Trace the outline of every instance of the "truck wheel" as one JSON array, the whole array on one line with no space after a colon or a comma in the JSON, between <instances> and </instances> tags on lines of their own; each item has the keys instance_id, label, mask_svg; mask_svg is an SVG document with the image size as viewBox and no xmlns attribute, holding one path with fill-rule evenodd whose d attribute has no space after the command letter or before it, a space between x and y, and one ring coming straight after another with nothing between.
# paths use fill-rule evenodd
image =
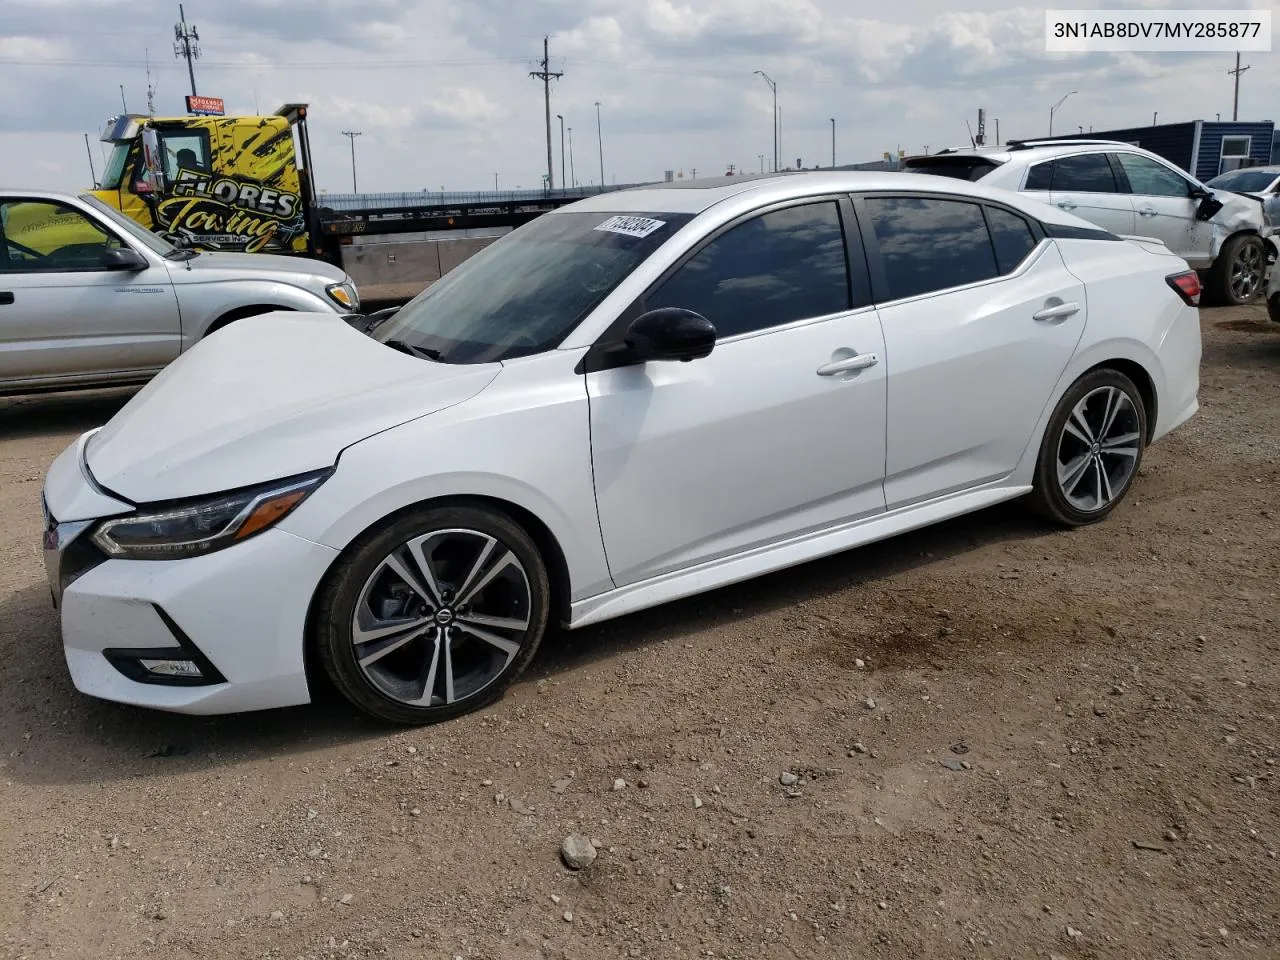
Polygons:
<instances>
[{"instance_id":1,"label":"truck wheel","mask_svg":"<svg viewBox=\"0 0 1280 960\"><path fill-rule=\"evenodd\" d=\"M1256 235L1242 234L1228 238L1209 272L1209 289L1216 300L1227 305L1241 305L1254 302L1262 292L1267 259L1264 241Z\"/></svg>"}]
</instances>

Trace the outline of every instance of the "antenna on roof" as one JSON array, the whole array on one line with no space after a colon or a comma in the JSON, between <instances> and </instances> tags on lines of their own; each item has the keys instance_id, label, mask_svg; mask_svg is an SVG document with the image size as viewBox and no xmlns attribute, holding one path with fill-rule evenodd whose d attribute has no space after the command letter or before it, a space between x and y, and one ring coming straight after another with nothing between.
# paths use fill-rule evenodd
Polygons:
<instances>
[{"instance_id":1,"label":"antenna on roof","mask_svg":"<svg viewBox=\"0 0 1280 960\"><path fill-rule=\"evenodd\" d=\"M966 121L966 127L968 128L970 141L971 141L971 147L976 148L977 144L973 134L972 128L967 118Z\"/></svg>"}]
</instances>

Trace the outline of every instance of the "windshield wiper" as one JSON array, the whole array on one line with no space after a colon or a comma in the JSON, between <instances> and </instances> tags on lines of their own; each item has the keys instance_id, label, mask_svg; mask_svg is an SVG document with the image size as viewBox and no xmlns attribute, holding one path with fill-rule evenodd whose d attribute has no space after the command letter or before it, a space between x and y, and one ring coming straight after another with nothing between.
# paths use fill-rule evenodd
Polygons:
<instances>
[{"instance_id":1,"label":"windshield wiper","mask_svg":"<svg viewBox=\"0 0 1280 960\"><path fill-rule=\"evenodd\" d=\"M438 362L444 362L443 355L439 350L417 346L398 339L382 341L388 347L420 358Z\"/></svg>"}]
</instances>

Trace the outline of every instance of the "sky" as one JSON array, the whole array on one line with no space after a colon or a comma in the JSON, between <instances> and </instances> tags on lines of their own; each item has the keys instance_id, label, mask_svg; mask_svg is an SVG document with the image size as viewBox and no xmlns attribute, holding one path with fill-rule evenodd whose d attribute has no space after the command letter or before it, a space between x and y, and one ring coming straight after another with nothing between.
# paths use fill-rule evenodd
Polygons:
<instances>
[{"instance_id":1,"label":"sky","mask_svg":"<svg viewBox=\"0 0 1280 960\"><path fill-rule=\"evenodd\" d=\"M186 17L202 38L195 70L198 93L224 97L228 113L267 113L288 102L310 103L310 135L318 187L334 193L351 191L351 144L341 131L354 129L357 171L361 192L490 189L540 186L547 167L543 84L528 74L540 68L543 36L550 36L552 87L553 166L561 183L561 114L578 182L605 181L627 184L662 179L666 169L703 177L768 165L773 154L772 93L758 69L777 82L783 164L831 164L833 117L837 163L878 160L884 152L967 145L980 107L986 110L988 138L1031 137L1047 133L1050 105L1071 93L1055 115L1055 133L1169 122L1231 116L1234 55L1220 53L1072 54L1044 52L1046 8L1265 9L1270 1L1078 0L1029 7L982 0L322 0L185 0ZM105 154L97 138L107 118L127 110L145 114L149 57L157 116L182 114L189 87L186 66L172 51L178 4L148 0L3 0L0 15L0 185L70 190L91 184L84 134L99 176ZM1280 52L1244 54L1239 118L1273 120L1280 100Z\"/></svg>"}]
</instances>

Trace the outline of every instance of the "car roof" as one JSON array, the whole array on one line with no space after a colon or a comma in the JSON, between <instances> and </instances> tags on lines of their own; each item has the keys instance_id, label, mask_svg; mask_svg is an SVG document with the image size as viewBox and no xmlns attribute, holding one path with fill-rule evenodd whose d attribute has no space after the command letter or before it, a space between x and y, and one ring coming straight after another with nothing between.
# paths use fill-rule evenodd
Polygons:
<instances>
[{"instance_id":1,"label":"car roof","mask_svg":"<svg viewBox=\"0 0 1280 960\"><path fill-rule=\"evenodd\" d=\"M79 199L85 191L45 190L40 190L28 188L7 188L0 185L0 195L18 198L46 198L68 200Z\"/></svg>"},{"instance_id":2,"label":"car roof","mask_svg":"<svg viewBox=\"0 0 1280 960\"><path fill-rule=\"evenodd\" d=\"M1046 141L1012 141L1005 145L994 147L988 146L951 148L931 154L919 155L907 158L913 160L922 157L980 157L1002 163L1018 159L1030 160L1076 153L1103 150L1117 150L1152 155L1151 151L1124 141L1081 138L1077 139Z\"/></svg>"},{"instance_id":3,"label":"car roof","mask_svg":"<svg viewBox=\"0 0 1280 960\"><path fill-rule=\"evenodd\" d=\"M672 213L699 214L721 203L749 195L754 207L826 193L858 193L878 191L902 191L943 194L995 201L1018 209L1042 221L1076 225L1077 219L1033 198L1004 189L932 175L889 171L806 171L772 174L712 178L702 181L642 186L595 195L562 208L555 212Z\"/></svg>"}]
</instances>

